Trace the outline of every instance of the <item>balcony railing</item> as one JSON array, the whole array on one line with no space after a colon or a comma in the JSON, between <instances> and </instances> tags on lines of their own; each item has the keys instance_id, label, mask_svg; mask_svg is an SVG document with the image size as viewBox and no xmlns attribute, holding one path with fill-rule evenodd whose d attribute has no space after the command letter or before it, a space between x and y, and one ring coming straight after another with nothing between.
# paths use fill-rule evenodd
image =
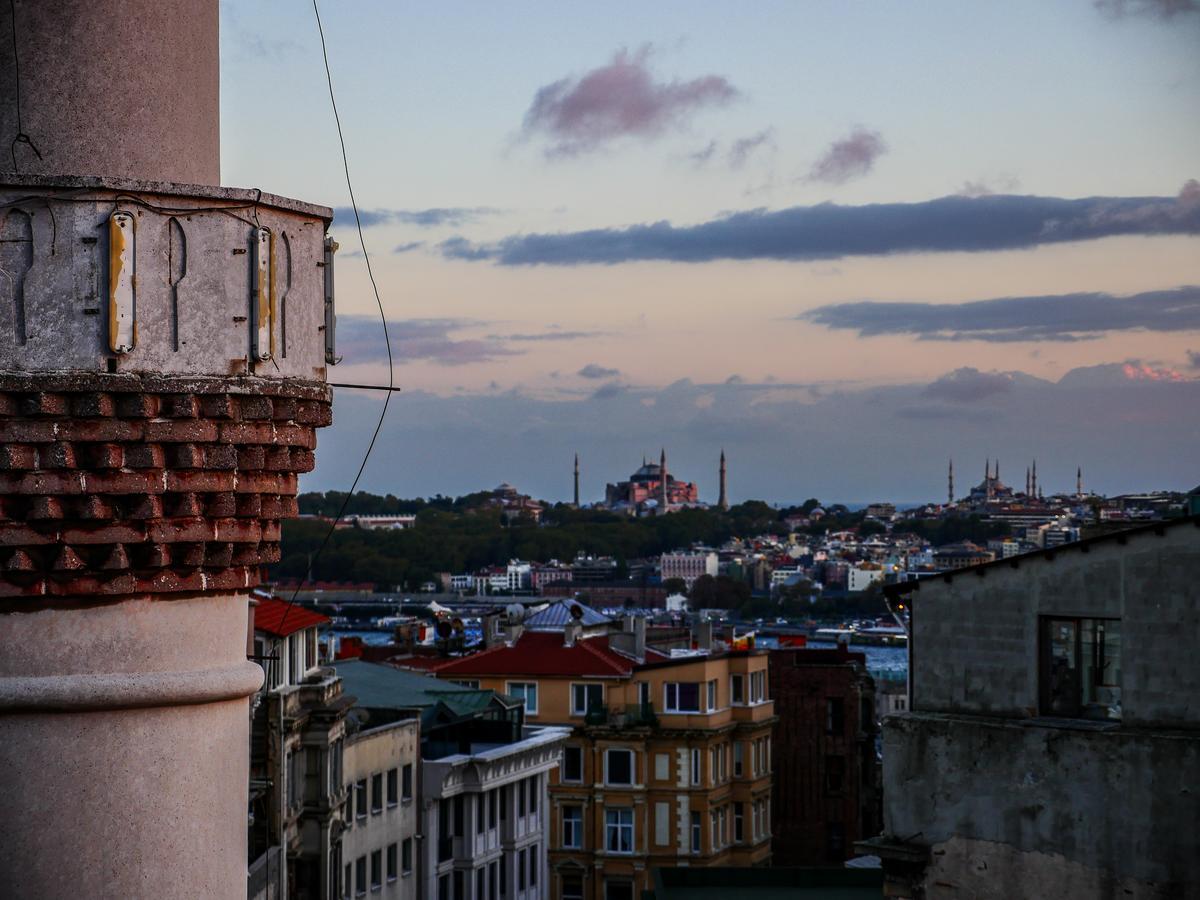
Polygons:
<instances>
[{"instance_id":1,"label":"balcony railing","mask_svg":"<svg viewBox=\"0 0 1200 900\"><path fill-rule=\"evenodd\" d=\"M606 707L598 706L589 708L585 720L588 725L619 728L628 727L654 727L658 726L658 719L651 704L630 704L630 705Z\"/></svg>"}]
</instances>

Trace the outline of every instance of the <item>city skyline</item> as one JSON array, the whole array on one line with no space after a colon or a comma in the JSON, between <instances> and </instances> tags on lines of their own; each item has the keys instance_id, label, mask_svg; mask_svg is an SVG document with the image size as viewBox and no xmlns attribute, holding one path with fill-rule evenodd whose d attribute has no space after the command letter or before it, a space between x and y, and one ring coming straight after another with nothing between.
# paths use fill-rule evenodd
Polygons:
<instances>
[{"instance_id":1,"label":"city skyline","mask_svg":"<svg viewBox=\"0 0 1200 900\"><path fill-rule=\"evenodd\" d=\"M1080 2L1052 5L937 4L855 13L827 4L761 6L749 17L709 4L572 10L567 16L446 6L417 12L375 3L327 10L326 33L368 245L381 286L403 393L390 409L389 450L403 466L372 462L361 487L410 493L454 493L506 478L547 496L570 499L571 478L542 478L568 452L594 445L597 418L634 448L670 445L683 464L727 446L746 466L730 480L731 499L817 493L864 501L884 491L905 502L942 496L931 457L1060 459L1066 486L1082 464L1099 491L1190 486L1197 476L1178 456L1199 437L1200 407L1200 183L1200 127L1191 111L1200 106L1199 17L1190 5ZM336 209L340 364L332 380L382 383L384 350L338 169L334 133L298 113L325 103L312 24L279 4L223 5L223 177L283 193L318 198ZM339 390L337 418L306 489L345 488L365 445L370 401ZM461 447L463 417L502 419L487 407L502 409L509 435ZM293 90L267 110L235 85L285 78ZM596 483L626 474L614 441L603 440L594 455ZM894 465L888 482L863 475L884 452ZM796 457L822 477L796 478ZM290 152L267 160L261 148L278 144ZM548 433L579 422L574 436Z\"/></svg>"}]
</instances>

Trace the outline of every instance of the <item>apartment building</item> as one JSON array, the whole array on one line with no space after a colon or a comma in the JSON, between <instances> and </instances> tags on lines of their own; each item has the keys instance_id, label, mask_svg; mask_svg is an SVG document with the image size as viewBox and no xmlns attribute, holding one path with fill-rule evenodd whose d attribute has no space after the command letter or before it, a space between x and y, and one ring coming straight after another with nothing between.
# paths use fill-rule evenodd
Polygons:
<instances>
[{"instance_id":1,"label":"apartment building","mask_svg":"<svg viewBox=\"0 0 1200 900\"><path fill-rule=\"evenodd\" d=\"M342 898L370 896L382 900L414 900L421 896L415 865L419 819L416 799L420 740L418 719L410 718L372 725L368 718L364 727L352 732L345 740L344 761L347 800L344 819L346 827L342 837ZM349 717L351 730L359 717L353 711Z\"/></svg>"},{"instance_id":2,"label":"apartment building","mask_svg":"<svg viewBox=\"0 0 1200 900\"><path fill-rule=\"evenodd\" d=\"M443 663L434 670L439 678L471 681L523 700L528 721L572 728L549 786L549 877L552 897L568 900L632 900L650 887L650 871L657 866L767 865L771 854L771 730L776 718L768 691L767 654L752 650L730 651L712 642L710 628L696 638L701 649L667 654L646 646L644 620L631 618L619 624L578 603L558 602L523 621L504 622L497 643L482 652Z\"/></svg>"},{"instance_id":3,"label":"apartment building","mask_svg":"<svg viewBox=\"0 0 1200 900\"><path fill-rule=\"evenodd\" d=\"M704 575L715 577L719 570L719 561L717 553L707 551L703 552L681 552L663 553L660 558L660 572L663 581L673 578L681 578L685 583L689 590L696 579Z\"/></svg>"},{"instance_id":4,"label":"apartment building","mask_svg":"<svg viewBox=\"0 0 1200 900\"><path fill-rule=\"evenodd\" d=\"M328 900L339 895L342 866L341 833L347 786L343 776L346 715L354 699L344 695L342 682L331 669L318 666L318 630L329 622L328 617L258 592L254 594L254 656L264 664L264 686L252 702L251 739L249 858L251 862L251 894L279 895L306 900ZM283 868L273 868L270 861L282 855Z\"/></svg>"},{"instance_id":5,"label":"apartment building","mask_svg":"<svg viewBox=\"0 0 1200 900\"><path fill-rule=\"evenodd\" d=\"M337 662L337 671L359 700L352 718L362 723L364 737L387 736L396 725L409 729L403 734L419 735L419 757L414 770L407 765L409 744L400 752L362 754L349 806L355 820L344 840L345 875L354 890L345 897L369 896L427 897L431 900L538 900L549 896L547 860L548 776L558 765L569 729L526 724L522 702L490 690L466 687L385 665L349 660ZM397 801L398 821L389 828L388 812ZM396 853L398 878L392 882L392 851ZM365 837L361 851L356 832L361 826ZM360 755L356 743L349 743L348 754Z\"/></svg>"}]
</instances>

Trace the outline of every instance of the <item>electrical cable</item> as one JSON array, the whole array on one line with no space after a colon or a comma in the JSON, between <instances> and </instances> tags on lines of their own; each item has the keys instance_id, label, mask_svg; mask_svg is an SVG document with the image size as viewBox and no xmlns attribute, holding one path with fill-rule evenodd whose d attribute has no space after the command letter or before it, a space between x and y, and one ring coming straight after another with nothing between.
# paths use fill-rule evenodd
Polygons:
<instances>
[{"instance_id":1,"label":"electrical cable","mask_svg":"<svg viewBox=\"0 0 1200 900\"><path fill-rule=\"evenodd\" d=\"M355 219L359 241L381 320L388 362L388 384L380 414L364 456L349 490L315 554L310 557L305 574L297 583L278 627L281 631L302 587L311 579L313 569L344 515L369 459L384 423L390 401L395 389L393 358L386 316L365 243L362 224L354 193L344 138L336 103L326 44L318 6L318 0L313 0L313 8L319 35L329 94L340 146L346 183Z\"/></svg>"},{"instance_id":2,"label":"electrical cable","mask_svg":"<svg viewBox=\"0 0 1200 900\"><path fill-rule=\"evenodd\" d=\"M15 0L9 0L15 89L17 132L10 145L10 152L13 164L13 172L20 172L16 157L16 147L18 143L24 143L30 148L40 162L43 158L41 152L33 142L30 136L24 132L21 112L22 108L17 30L15 4Z\"/></svg>"}]
</instances>

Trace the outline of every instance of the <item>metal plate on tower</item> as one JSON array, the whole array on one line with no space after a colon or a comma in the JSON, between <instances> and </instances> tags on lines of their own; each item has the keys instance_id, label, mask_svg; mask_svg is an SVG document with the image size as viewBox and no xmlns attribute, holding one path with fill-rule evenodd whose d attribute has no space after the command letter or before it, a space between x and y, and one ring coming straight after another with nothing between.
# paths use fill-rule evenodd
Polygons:
<instances>
[{"instance_id":1,"label":"metal plate on tower","mask_svg":"<svg viewBox=\"0 0 1200 900\"><path fill-rule=\"evenodd\" d=\"M130 352L135 348L137 337L136 312L135 232L135 218L130 212L114 211L109 218L109 313L108 342L110 351L123 355Z\"/></svg>"}]
</instances>

